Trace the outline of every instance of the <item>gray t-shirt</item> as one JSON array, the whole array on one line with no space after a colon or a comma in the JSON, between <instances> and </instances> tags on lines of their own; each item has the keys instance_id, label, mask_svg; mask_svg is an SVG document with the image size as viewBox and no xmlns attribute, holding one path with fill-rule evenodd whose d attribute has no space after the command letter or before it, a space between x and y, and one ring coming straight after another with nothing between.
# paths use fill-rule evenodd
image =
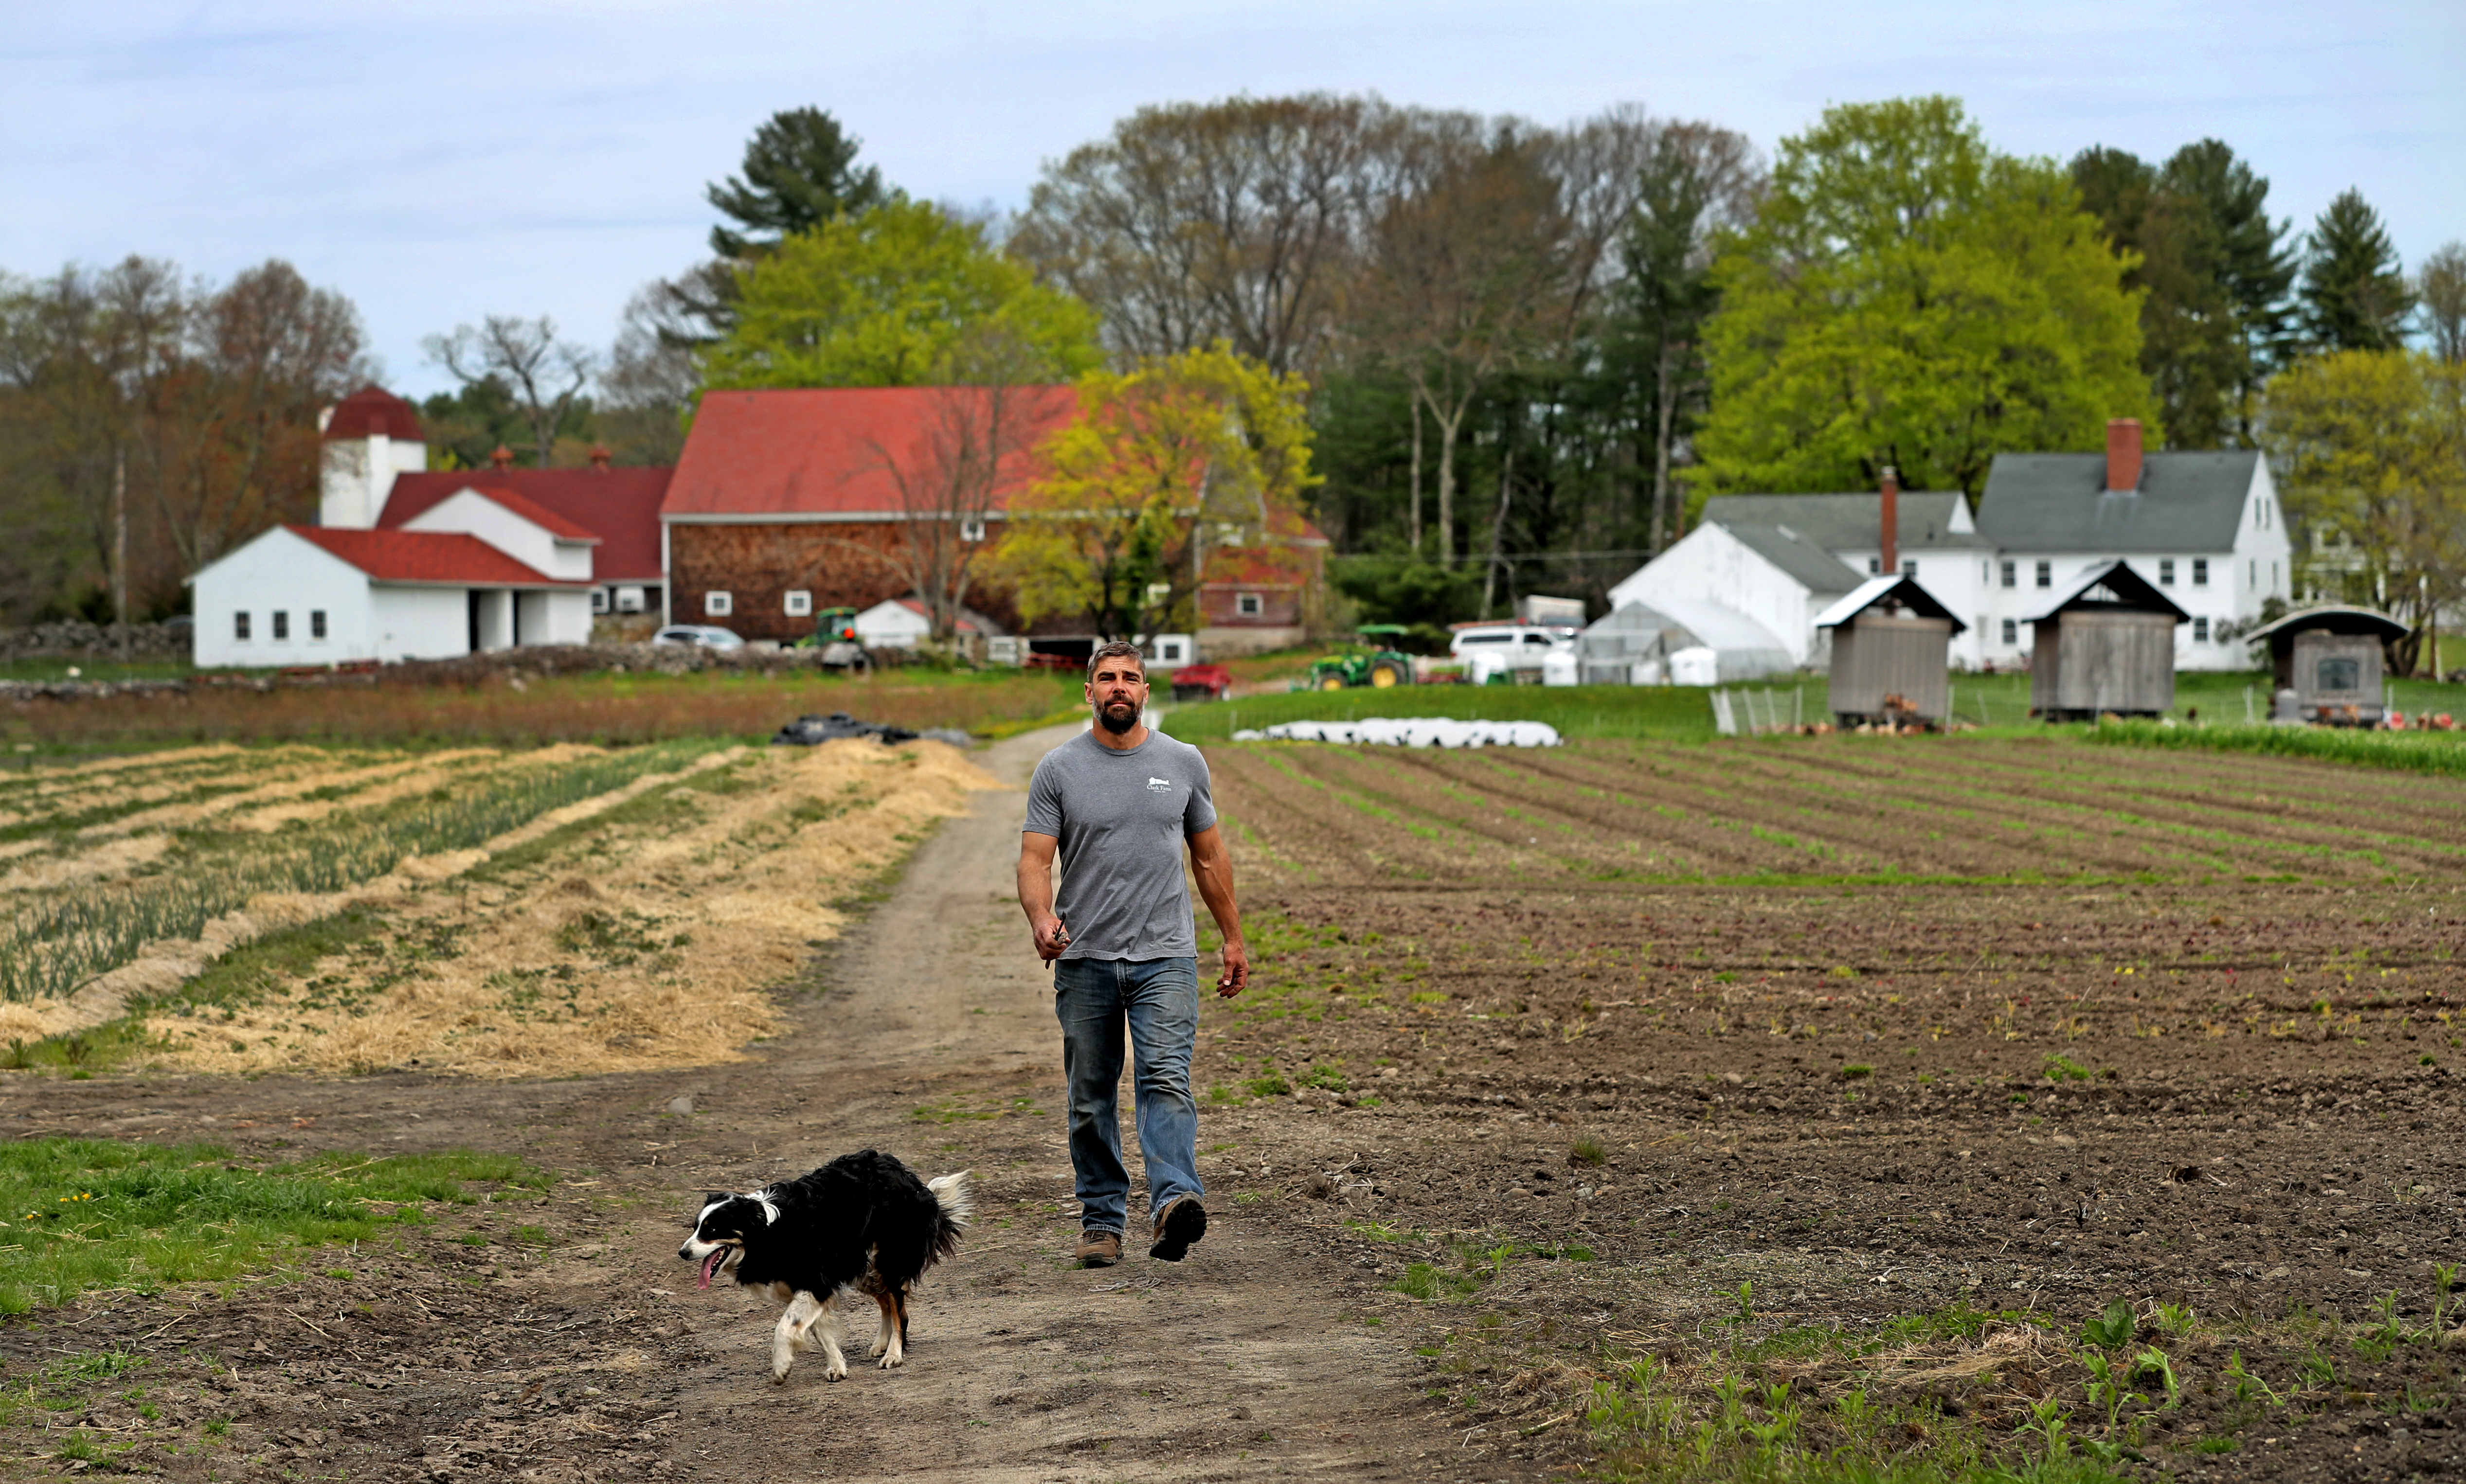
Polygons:
<instances>
[{"instance_id":1,"label":"gray t-shirt","mask_svg":"<svg viewBox=\"0 0 2466 1484\"><path fill-rule=\"evenodd\" d=\"M1153 731L1137 748L1115 752L1086 733L1056 748L1040 760L1031 783L1024 830L1059 841L1056 912L1071 936L1062 957L1142 960L1197 956L1193 912L1181 861L1185 839L1216 824L1208 769L1199 749Z\"/></svg>"}]
</instances>

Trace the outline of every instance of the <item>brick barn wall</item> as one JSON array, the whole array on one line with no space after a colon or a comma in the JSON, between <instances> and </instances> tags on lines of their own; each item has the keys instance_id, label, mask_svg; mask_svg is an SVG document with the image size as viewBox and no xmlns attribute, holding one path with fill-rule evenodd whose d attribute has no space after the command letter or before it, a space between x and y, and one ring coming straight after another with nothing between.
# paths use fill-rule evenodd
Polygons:
<instances>
[{"instance_id":1,"label":"brick barn wall","mask_svg":"<svg viewBox=\"0 0 2466 1484\"><path fill-rule=\"evenodd\" d=\"M866 609L884 600L914 596L896 567L874 553L900 550L896 524L861 522L710 525L679 522L669 526L670 580L673 591L672 622L720 624L747 639L792 641L813 633L812 617L791 618L785 613L784 594L800 588L811 592L814 612L833 607ZM996 543L989 543L973 564L978 575L969 590L968 604L1008 626L1013 616L1008 595L984 580ZM704 613L704 594L716 589L731 594L733 613L724 618Z\"/></svg>"}]
</instances>

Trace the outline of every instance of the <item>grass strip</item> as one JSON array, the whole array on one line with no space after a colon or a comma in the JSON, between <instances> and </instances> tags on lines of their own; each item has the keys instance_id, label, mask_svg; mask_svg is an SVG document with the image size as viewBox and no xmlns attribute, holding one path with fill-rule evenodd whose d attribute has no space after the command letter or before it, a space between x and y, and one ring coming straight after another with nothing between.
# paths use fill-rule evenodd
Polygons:
<instances>
[{"instance_id":1,"label":"grass strip","mask_svg":"<svg viewBox=\"0 0 2466 1484\"><path fill-rule=\"evenodd\" d=\"M0 1147L0 1315L66 1304L86 1291L120 1288L148 1294L177 1283L222 1280L278 1266L308 1248L377 1238L388 1225L426 1221L425 1203L475 1203L474 1183L545 1189L549 1178L511 1157L462 1151L375 1158L337 1153L260 1171L238 1164L225 1146L206 1142L156 1145L50 1137Z\"/></svg>"},{"instance_id":2,"label":"grass strip","mask_svg":"<svg viewBox=\"0 0 2466 1484\"><path fill-rule=\"evenodd\" d=\"M2319 760L2444 776L2466 776L2466 732L2371 731L2290 726L2171 727L2152 722L2116 721L2082 730L2082 740L2095 745L2242 753Z\"/></svg>"}]
</instances>

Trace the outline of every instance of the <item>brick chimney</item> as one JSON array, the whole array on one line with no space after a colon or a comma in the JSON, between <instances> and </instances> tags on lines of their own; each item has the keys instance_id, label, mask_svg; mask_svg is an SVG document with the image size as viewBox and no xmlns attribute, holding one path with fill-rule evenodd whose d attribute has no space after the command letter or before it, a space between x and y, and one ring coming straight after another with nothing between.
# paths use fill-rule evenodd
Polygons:
<instances>
[{"instance_id":1,"label":"brick chimney","mask_svg":"<svg viewBox=\"0 0 2466 1484\"><path fill-rule=\"evenodd\" d=\"M610 450L603 444L594 443L589 453L589 466L596 471L605 472L610 468L612 457Z\"/></svg>"},{"instance_id":2,"label":"brick chimney","mask_svg":"<svg viewBox=\"0 0 2466 1484\"><path fill-rule=\"evenodd\" d=\"M506 446L500 444L489 455L492 467L501 470L509 469L512 465L514 456Z\"/></svg>"},{"instance_id":3,"label":"brick chimney","mask_svg":"<svg viewBox=\"0 0 2466 1484\"><path fill-rule=\"evenodd\" d=\"M2141 425L2137 418L2109 419L2107 426L2106 462L2106 489L2110 492L2130 492L2138 489L2141 477L2143 457Z\"/></svg>"},{"instance_id":4,"label":"brick chimney","mask_svg":"<svg viewBox=\"0 0 2466 1484\"><path fill-rule=\"evenodd\" d=\"M1894 466L1887 465L1882 468L1880 478L1880 507L1881 551L1879 570L1884 576L1897 575L1899 569L1897 557L1897 474Z\"/></svg>"}]
</instances>

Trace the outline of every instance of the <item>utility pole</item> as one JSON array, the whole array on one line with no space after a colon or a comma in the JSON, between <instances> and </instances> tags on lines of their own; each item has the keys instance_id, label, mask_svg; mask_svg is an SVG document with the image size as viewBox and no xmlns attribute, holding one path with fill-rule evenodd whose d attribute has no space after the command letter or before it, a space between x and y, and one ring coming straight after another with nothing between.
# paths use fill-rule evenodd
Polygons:
<instances>
[{"instance_id":1,"label":"utility pole","mask_svg":"<svg viewBox=\"0 0 2466 1484\"><path fill-rule=\"evenodd\" d=\"M113 491L114 510L114 545L113 569L117 647L122 664L129 663L130 641L127 608L127 533L124 445L116 443Z\"/></svg>"}]
</instances>

